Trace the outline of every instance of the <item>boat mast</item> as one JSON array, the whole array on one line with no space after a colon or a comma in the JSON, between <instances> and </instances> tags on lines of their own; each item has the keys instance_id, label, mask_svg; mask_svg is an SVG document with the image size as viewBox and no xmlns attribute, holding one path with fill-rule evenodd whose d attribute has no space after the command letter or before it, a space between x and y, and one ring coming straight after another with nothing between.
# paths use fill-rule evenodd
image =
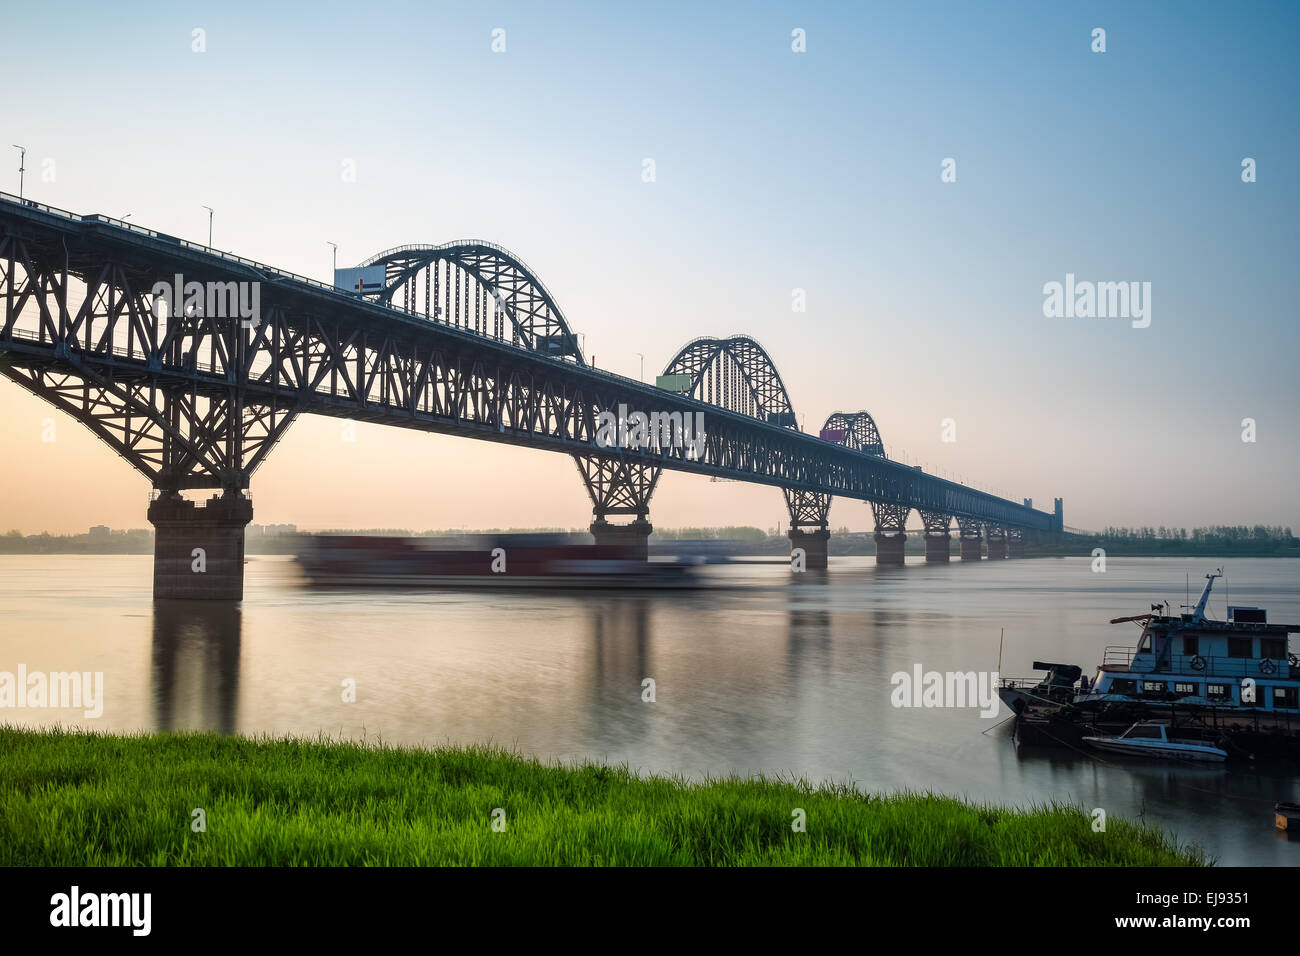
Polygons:
<instances>
[{"instance_id":1,"label":"boat mast","mask_svg":"<svg viewBox=\"0 0 1300 956\"><path fill-rule=\"evenodd\" d=\"M1193 622L1203 622L1205 619L1204 613L1213 584L1215 578L1223 576L1223 569L1219 569L1206 575L1207 583L1201 596L1193 612L1192 617Z\"/></svg>"}]
</instances>

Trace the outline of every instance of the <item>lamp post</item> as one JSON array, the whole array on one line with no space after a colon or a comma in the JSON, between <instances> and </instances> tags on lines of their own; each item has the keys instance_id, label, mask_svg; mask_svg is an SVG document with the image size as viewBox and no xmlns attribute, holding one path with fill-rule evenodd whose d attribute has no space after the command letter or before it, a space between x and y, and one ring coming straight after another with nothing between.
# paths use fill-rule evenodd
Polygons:
<instances>
[{"instance_id":1,"label":"lamp post","mask_svg":"<svg viewBox=\"0 0 1300 956\"><path fill-rule=\"evenodd\" d=\"M326 240L326 244L331 246L333 250L333 272L331 276L331 284L337 286L336 278L335 278L337 271L337 244Z\"/></svg>"},{"instance_id":2,"label":"lamp post","mask_svg":"<svg viewBox=\"0 0 1300 956\"><path fill-rule=\"evenodd\" d=\"M12 144L14 148L20 149L20 188L19 195L20 201L22 200L24 183L25 161L25 157L26 147L16 144Z\"/></svg>"},{"instance_id":3,"label":"lamp post","mask_svg":"<svg viewBox=\"0 0 1300 956\"><path fill-rule=\"evenodd\" d=\"M205 205L201 207L205 209L209 212L209 235L208 248L212 248L212 227L214 211L211 207Z\"/></svg>"},{"instance_id":4,"label":"lamp post","mask_svg":"<svg viewBox=\"0 0 1300 956\"><path fill-rule=\"evenodd\" d=\"M640 359L640 366L639 381L644 381L644 353L637 353Z\"/></svg>"}]
</instances>

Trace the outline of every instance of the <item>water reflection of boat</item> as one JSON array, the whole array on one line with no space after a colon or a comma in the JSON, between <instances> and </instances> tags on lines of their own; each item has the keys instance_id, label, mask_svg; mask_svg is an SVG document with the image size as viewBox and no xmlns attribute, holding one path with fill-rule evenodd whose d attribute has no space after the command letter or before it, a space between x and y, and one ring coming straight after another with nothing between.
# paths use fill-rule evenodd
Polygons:
<instances>
[{"instance_id":1,"label":"water reflection of boat","mask_svg":"<svg viewBox=\"0 0 1300 956\"><path fill-rule=\"evenodd\" d=\"M606 589L685 588L699 585L692 561L649 561L632 546L579 544L566 535L503 534L453 538L401 538L373 536L316 535L304 539L296 559L309 582L315 586L349 587Z\"/></svg>"},{"instance_id":2,"label":"water reflection of boat","mask_svg":"<svg viewBox=\"0 0 1300 956\"><path fill-rule=\"evenodd\" d=\"M1086 736L1082 738L1083 742L1097 749L1142 758L1191 760L1196 761L1223 762L1228 757L1227 751L1202 741L1172 738L1165 724L1153 722L1135 723L1120 736Z\"/></svg>"}]
</instances>

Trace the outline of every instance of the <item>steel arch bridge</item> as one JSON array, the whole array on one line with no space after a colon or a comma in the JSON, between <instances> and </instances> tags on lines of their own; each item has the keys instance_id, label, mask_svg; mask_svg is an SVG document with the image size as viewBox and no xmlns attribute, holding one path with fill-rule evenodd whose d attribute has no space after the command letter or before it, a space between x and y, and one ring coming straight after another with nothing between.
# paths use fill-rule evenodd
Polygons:
<instances>
[{"instance_id":1,"label":"steel arch bridge","mask_svg":"<svg viewBox=\"0 0 1300 956\"><path fill-rule=\"evenodd\" d=\"M752 417L771 424L794 428L797 424L789 394L771 358L764 348L748 336L734 335L726 339L699 337L687 343L665 367L664 375L688 375L692 383L686 394L712 405Z\"/></svg>"},{"instance_id":2,"label":"steel arch bridge","mask_svg":"<svg viewBox=\"0 0 1300 956\"><path fill-rule=\"evenodd\" d=\"M885 451L880 432L873 417L865 409L854 413L834 412L828 417L823 427L823 436L828 431L844 432L843 436L838 439L838 443L865 454L885 457Z\"/></svg>"},{"instance_id":3,"label":"steel arch bridge","mask_svg":"<svg viewBox=\"0 0 1300 956\"><path fill-rule=\"evenodd\" d=\"M394 306L400 296L402 310L424 315L426 319L437 318L457 328L473 329L477 333L504 339L504 323L509 322L511 343L585 365L577 341L553 296L517 256L500 246L478 240L459 240L440 245L408 245L390 249L362 262L361 267L381 265L385 268L385 286L374 298Z\"/></svg>"},{"instance_id":4,"label":"steel arch bridge","mask_svg":"<svg viewBox=\"0 0 1300 956\"><path fill-rule=\"evenodd\" d=\"M841 444L799 432L788 392L768 352L747 336L694 339L665 368L690 383L679 393L589 367L555 298L519 258L488 242L472 241L395 248L366 261L384 268L383 290L368 297L120 220L72 213L0 194L0 374L77 419L147 477L157 493L156 589L166 533L181 544L199 518L220 525L217 503L226 501L238 527L239 566L251 477L298 415L316 414L538 448L573 455L592 499L598 537L610 515L635 515L635 535L648 534L648 504L661 468L770 485L796 498L845 496L900 510L946 515L970 526L1059 533L1061 518L896 463L873 451L873 422L854 415ZM601 417L625 408L660 416L701 417L706 431L698 447L688 449L653 428L647 441L611 447L598 441ZM222 495L197 510L179 492L212 488ZM257 303L256 316L242 316L245 291ZM173 278L177 309L161 307Z\"/></svg>"}]
</instances>

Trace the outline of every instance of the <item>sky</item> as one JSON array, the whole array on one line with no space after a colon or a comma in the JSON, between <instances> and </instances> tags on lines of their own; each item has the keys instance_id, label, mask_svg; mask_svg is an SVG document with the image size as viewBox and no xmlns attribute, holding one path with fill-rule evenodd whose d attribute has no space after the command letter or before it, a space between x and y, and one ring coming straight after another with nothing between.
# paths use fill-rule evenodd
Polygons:
<instances>
[{"instance_id":1,"label":"sky","mask_svg":"<svg viewBox=\"0 0 1300 956\"><path fill-rule=\"evenodd\" d=\"M397 245L479 237L510 248L539 275L601 368L651 378L693 336L749 333L770 352L807 432L835 411L870 410L892 456L1047 510L1062 496L1067 526L1277 524L1300 528L1296 264L1300 211L1297 66L1292 48L1300 6L1256 3L836 4L51 3L5 9L6 105L0 117L0 191L17 192L18 143L27 147L25 196L79 213L100 213L203 242L211 205L214 246L288 270L328 280L334 241L343 267ZM585 527L591 506L569 456L363 424L348 443L337 419L302 417L252 479L255 521L319 528ZM0 381L0 529L74 534L93 524L143 528L149 483L82 427L8 381ZM667 472L652 501L651 522L662 527L787 524L780 491ZM1076 280L1150 283L1150 321L1044 315L1045 284ZM871 527L865 503L837 500L831 526ZM1254 160L1255 182L1243 182L1243 160Z\"/></svg>"}]
</instances>

